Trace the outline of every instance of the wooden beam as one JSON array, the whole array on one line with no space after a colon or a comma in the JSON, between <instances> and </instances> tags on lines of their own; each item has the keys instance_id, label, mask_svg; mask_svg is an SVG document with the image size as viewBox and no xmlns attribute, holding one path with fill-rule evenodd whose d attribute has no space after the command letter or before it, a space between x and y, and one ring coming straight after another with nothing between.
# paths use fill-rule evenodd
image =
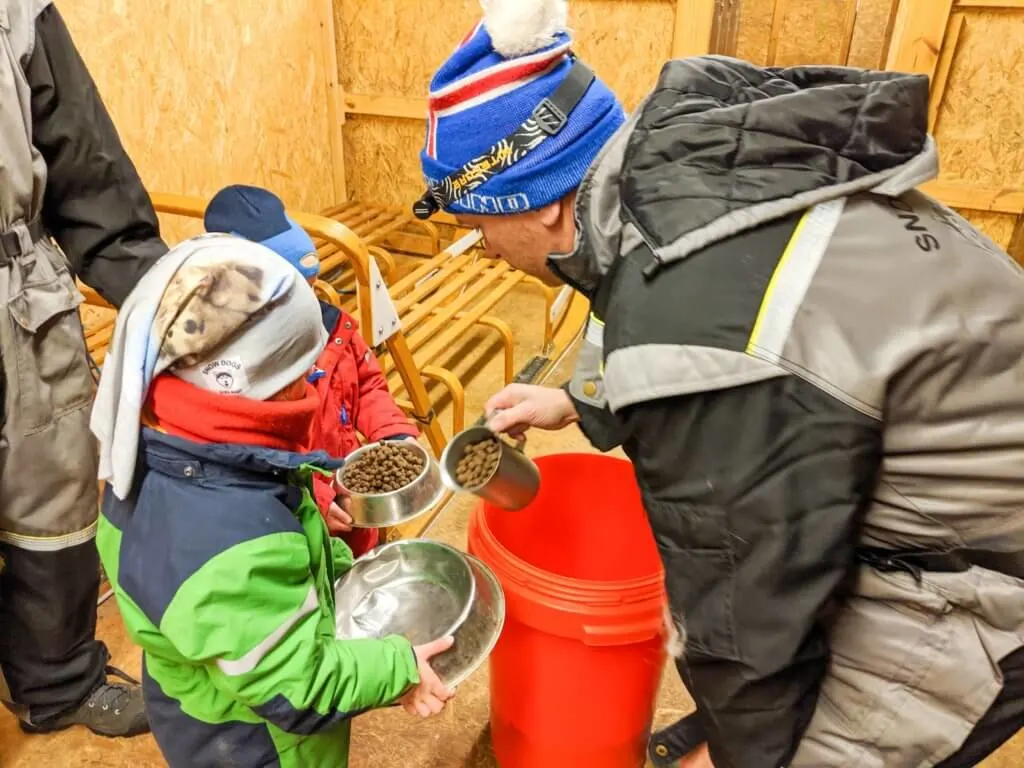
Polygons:
<instances>
[{"instance_id":1,"label":"wooden beam","mask_svg":"<svg viewBox=\"0 0 1024 768\"><path fill-rule=\"evenodd\" d=\"M959 0L955 3L957 8L981 8L1004 9L1024 9L1024 0Z\"/></svg>"},{"instance_id":2,"label":"wooden beam","mask_svg":"<svg viewBox=\"0 0 1024 768\"><path fill-rule=\"evenodd\" d=\"M1024 214L1024 188L1003 188L952 181L933 181L922 185L921 190L949 206L960 209L1012 214Z\"/></svg>"},{"instance_id":3,"label":"wooden beam","mask_svg":"<svg viewBox=\"0 0 1024 768\"><path fill-rule=\"evenodd\" d=\"M397 118L424 120L427 114L427 99L373 94L350 94L345 94L344 101L345 111L350 114L372 115Z\"/></svg>"},{"instance_id":4,"label":"wooden beam","mask_svg":"<svg viewBox=\"0 0 1024 768\"><path fill-rule=\"evenodd\" d=\"M946 37L937 66L935 75L932 79L930 87L929 112L928 124L930 133L935 134L938 118L948 82L949 75L958 47L960 39L965 23L965 14L956 12L952 17Z\"/></svg>"},{"instance_id":5,"label":"wooden beam","mask_svg":"<svg viewBox=\"0 0 1024 768\"><path fill-rule=\"evenodd\" d=\"M715 16L715 0L676 0L675 18L671 54L675 59L693 56L705 55L712 52L713 42L712 38Z\"/></svg>"},{"instance_id":6,"label":"wooden beam","mask_svg":"<svg viewBox=\"0 0 1024 768\"><path fill-rule=\"evenodd\" d=\"M334 5L333 0L321 0L321 18L320 22L323 58L322 62L325 72L325 81L327 101L327 115L332 174L332 184L335 203L344 202L347 198L346 172L344 158L343 126L345 119L345 113L341 103L342 90L339 81L339 72L337 56L337 40L335 32Z\"/></svg>"},{"instance_id":7,"label":"wooden beam","mask_svg":"<svg viewBox=\"0 0 1024 768\"><path fill-rule=\"evenodd\" d=\"M1007 253L1019 263L1024 265L1024 214L1017 218L1007 249Z\"/></svg>"},{"instance_id":8,"label":"wooden beam","mask_svg":"<svg viewBox=\"0 0 1024 768\"><path fill-rule=\"evenodd\" d=\"M900 0L886 64L886 69L927 75L930 79L934 76L938 63L949 20L953 0Z\"/></svg>"}]
</instances>

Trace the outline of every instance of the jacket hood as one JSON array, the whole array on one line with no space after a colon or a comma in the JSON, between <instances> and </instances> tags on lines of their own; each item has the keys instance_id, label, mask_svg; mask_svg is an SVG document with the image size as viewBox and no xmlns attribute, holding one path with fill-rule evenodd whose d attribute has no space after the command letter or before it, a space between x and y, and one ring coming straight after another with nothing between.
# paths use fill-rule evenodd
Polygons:
<instances>
[{"instance_id":1,"label":"jacket hood","mask_svg":"<svg viewBox=\"0 0 1024 768\"><path fill-rule=\"evenodd\" d=\"M576 197L577 243L573 253L551 258L553 268L582 290L591 291L617 256L645 243L660 263L670 263L737 233L828 200L866 191L895 197L938 175L937 152L927 130L928 80L926 76L838 67L762 68L728 57L708 56L668 62L655 89L608 144L592 166Z\"/></svg>"}]
</instances>

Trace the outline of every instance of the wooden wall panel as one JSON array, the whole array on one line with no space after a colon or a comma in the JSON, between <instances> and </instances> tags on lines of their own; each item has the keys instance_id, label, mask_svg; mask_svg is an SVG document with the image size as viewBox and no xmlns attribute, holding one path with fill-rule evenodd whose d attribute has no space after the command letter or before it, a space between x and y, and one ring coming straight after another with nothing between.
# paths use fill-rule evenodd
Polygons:
<instances>
[{"instance_id":1,"label":"wooden wall panel","mask_svg":"<svg viewBox=\"0 0 1024 768\"><path fill-rule=\"evenodd\" d=\"M330 134L332 129L327 88L332 64L324 54L323 0L235 0L226 3L203 0L76 0L59 6L147 186L152 190L207 195L226 184L240 182L261 184L275 190L291 205L315 211L330 204L337 197L335 169L343 176L340 156L332 156ZM175 223L167 234L174 240L188 232Z\"/></svg>"},{"instance_id":2,"label":"wooden wall panel","mask_svg":"<svg viewBox=\"0 0 1024 768\"><path fill-rule=\"evenodd\" d=\"M336 0L335 13L340 80L349 114L345 120L345 147L347 187L353 197L404 207L422 193L418 157L425 131L426 98L430 77L480 18L479 0L442 0L418 5L411 13L409 0ZM650 91L673 48L677 0L573 0L570 4L570 22L580 55L631 109ZM683 0L677 3L696 10L699 5Z\"/></svg>"},{"instance_id":3,"label":"wooden wall panel","mask_svg":"<svg viewBox=\"0 0 1024 768\"><path fill-rule=\"evenodd\" d=\"M649 91L664 61L680 50L700 50L701 40L709 38L707 49L770 65L837 64L865 67L897 66L930 74L936 91L931 120L937 131L943 163L942 192L952 202L977 206L965 212L1001 244L1007 245L1014 229L1015 213L1004 210L1016 204L1023 151L1016 131L1024 122L1024 99L1007 99L1005 94L1021 92L1020 40L1024 40L1024 13L988 7L994 4L1024 3L1020 0L730 0L571 0L571 19L580 53L632 108ZM345 129L348 186L353 196L404 207L422 191L418 155L423 140L426 86L434 70L479 17L479 0L439 0L406 14L407 0L335 0L341 79L350 113Z\"/></svg>"},{"instance_id":4,"label":"wooden wall panel","mask_svg":"<svg viewBox=\"0 0 1024 768\"><path fill-rule=\"evenodd\" d=\"M940 149L941 171L938 197L960 208L966 216L1003 247L1019 246L1015 237L1024 207L1024 145L1020 127L1024 118L1024 100L1018 97L1024 85L1022 42L1024 38L1024 3L1019 0L940 0L946 18L937 17L939 6L931 0L905 0L895 26L889 64L932 75L931 125Z\"/></svg>"},{"instance_id":5,"label":"wooden wall panel","mask_svg":"<svg viewBox=\"0 0 1024 768\"><path fill-rule=\"evenodd\" d=\"M742 0L737 51L739 57L763 65L790 66L804 64L845 64L862 67L880 67L884 61L891 16L897 0Z\"/></svg>"}]
</instances>

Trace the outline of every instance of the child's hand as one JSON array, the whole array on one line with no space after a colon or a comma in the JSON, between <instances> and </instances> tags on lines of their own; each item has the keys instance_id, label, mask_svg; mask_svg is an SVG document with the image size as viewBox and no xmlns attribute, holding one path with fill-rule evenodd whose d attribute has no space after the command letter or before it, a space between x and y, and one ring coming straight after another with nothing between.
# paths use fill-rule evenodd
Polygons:
<instances>
[{"instance_id":1,"label":"child's hand","mask_svg":"<svg viewBox=\"0 0 1024 768\"><path fill-rule=\"evenodd\" d=\"M336 495L335 501L331 503L325 517L329 533L334 536L353 531L353 521L350 512L351 501L336 477L331 484Z\"/></svg>"},{"instance_id":2,"label":"child's hand","mask_svg":"<svg viewBox=\"0 0 1024 768\"><path fill-rule=\"evenodd\" d=\"M449 649L454 644L454 638L447 637L414 648L420 680L419 684L403 695L399 701L408 714L425 718L441 712L446 702L454 696L454 692L448 689L433 670L428 662L432 657Z\"/></svg>"},{"instance_id":3,"label":"child's hand","mask_svg":"<svg viewBox=\"0 0 1024 768\"><path fill-rule=\"evenodd\" d=\"M336 536L345 533L351 532L353 528L353 520L349 513L340 505L336 502L332 502L329 507L326 516L326 522L329 532L332 536ZM344 503L348 499L342 499L339 497L338 501Z\"/></svg>"}]
</instances>

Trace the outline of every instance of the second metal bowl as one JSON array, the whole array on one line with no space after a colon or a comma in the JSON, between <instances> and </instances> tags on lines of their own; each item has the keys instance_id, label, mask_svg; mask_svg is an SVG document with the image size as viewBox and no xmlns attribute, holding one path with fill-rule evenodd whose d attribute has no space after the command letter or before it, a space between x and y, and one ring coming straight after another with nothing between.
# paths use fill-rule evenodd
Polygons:
<instances>
[{"instance_id":1,"label":"second metal bowl","mask_svg":"<svg viewBox=\"0 0 1024 768\"><path fill-rule=\"evenodd\" d=\"M476 579L466 557L456 549L442 543L425 539L413 539L393 542L378 548L357 560L335 588L337 636L345 639L380 638L395 634L404 636L415 646L455 634L470 614L476 594Z\"/></svg>"},{"instance_id":2,"label":"second metal bowl","mask_svg":"<svg viewBox=\"0 0 1024 768\"><path fill-rule=\"evenodd\" d=\"M340 639L379 638L394 634L405 636L414 646L453 635L455 645L431 659L430 665L446 685L453 688L463 682L486 661L498 640L504 625L506 608L503 590L491 569L478 559L442 543L425 539L399 540L374 550L358 559L336 586L336 631Z\"/></svg>"},{"instance_id":3,"label":"second metal bowl","mask_svg":"<svg viewBox=\"0 0 1024 768\"><path fill-rule=\"evenodd\" d=\"M359 528L378 528L391 527L408 522L431 510L445 496L445 488L441 480L439 467L430 454L419 443L405 442L400 444L418 452L425 458L425 466L417 478L405 487L388 493L376 494L356 494L344 488L345 465L336 474L337 483L351 499L350 513L353 519L353 526ZM382 443L372 443L361 447L346 457L346 465L364 455Z\"/></svg>"}]
</instances>

